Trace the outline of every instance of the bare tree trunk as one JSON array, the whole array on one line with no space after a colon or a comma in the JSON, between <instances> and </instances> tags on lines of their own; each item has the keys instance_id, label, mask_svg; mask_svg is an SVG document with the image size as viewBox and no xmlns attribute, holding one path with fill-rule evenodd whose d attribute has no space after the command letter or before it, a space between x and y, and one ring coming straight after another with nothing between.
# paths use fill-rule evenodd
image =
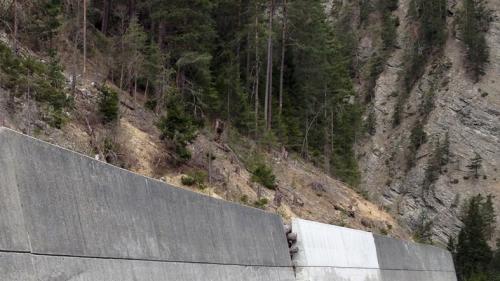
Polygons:
<instances>
[{"instance_id":1,"label":"bare tree trunk","mask_svg":"<svg viewBox=\"0 0 500 281\"><path fill-rule=\"evenodd\" d=\"M120 79L119 86L120 90L123 90L123 86L124 72L124 67L122 63L120 73Z\"/></svg>"},{"instance_id":2,"label":"bare tree trunk","mask_svg":"<svg viewBox=\"0 0 500 281\"><path fill-rule=\"evenodd\" d=\"M27 131L27 135L30 136L31 134L31 115L30 98L31 93L30 92L30 85L28 82L27 97Z\"/></svg>"},{"instance_id":3,"label":"bare tree trunk","mask_svg":"<svg viewBox=\"0 0 500 281\"><path fill-rule=\"evenodd\" d=\"M273 55L272 32L274 12L274 0L270 0L270 5L268 31L267 57L267 74L266 81L265 104L265 114L264 118L266 122L266 129L270 129L272 108L272 103L271 105L272 97L272 81Z\"/></svg>"},{"instance_id":4,"label":"bare tree trunk","mask_svg":"<svg viewBox=\"0 0 500 281\"><path fill-rule=\"evenodd\" d=\"M136 5L135 0L129 0L128 3L129 21L134 15L135 17L136 11Z\"/></svg>"},{"instance_id":5,"label":"bare tree trunk","mask_svg":"<svg viewBox=\"0 0 500 281\"><path fill-rule=\"evenodd\" d=\"M18 22L17 9L17 0L14 0L13 3L13 10L14 22L13 35L14 51L17 55L18 46L17 45Z\"/></svg>"},{"instance_id":6,"label":"bare tree trunk","mask_svg":"<svg viewBox=\"0 0 500 281\"><path fill-rule=\"evenodd\" d=\"M86 71L86 66L87 48L87 40L86 36L87 28L87 0L83 0L83 75L85 75Z\"/></svg>"},{"instance_id":7,"label":"bare tree trunk","mask_svg":"<svg viewBox=\"0 0 500 281\"><path fill-rule=\"evenodd\" d=\"M166 28L164 20L160 20L158 30L158 43L160 50L163 50L164 46L164 39L166 31Z\"/></svg>"},{"instance_id":8,"label":"bare tree trunk","mask_svg":"<svg viewBox=\"0 0 500 281\"><path fill-rule=\"evenodd\" d=\"M329 128L328 124L323 125L324 143L323 149L324 151L324 167L325 173L329 174L330 168L330 162L331 152L329 151L330 147L329 140L330 142L329 133ZM327 99L327 89L325 86L324 95L324 117L323 115L324 120L327 120L328 116Z\"/></svg>"},{"instance_id":9,"label":"bare tree trunk","mask_svg":"<svg viewBox=\"0 0 500 281\"><path fill-rule=\"evenodd\" d=\"M259 107L259 84L260 72L259 59L260 61L259 54L259 31L258 33L259 27L258 12L257 3L256 5L255 26L255 64L256 70L254 88L255 86L255 122L256 136L258 133L258 127Z\"/></svg>"},{"instance_id":10,"label":"bare tree trunk","mask_svg":"<svg viewBox=\"0 0 500 281\"><path fill-rule=\"evenodd\" d=\"M330 120L331 120L330 134L331 144L330 148L330 152L333 153L335 148L334 145L334 110L332 107L331 114ZM330 165L329 171L333 174L332 168Z\"/></svg>"},{"instance_id":11,"label":"bare tree trunk","mask_svg":"<svg viewBox=\"0 0 500 281\"><path fill-rule=\"evenodd\" d=\"M212 185L212 154L212 150L211 143L209 143L208 161L208 180L210 185Z\"/></svg>"},{"instance_id":12,"label":"bare tree trunk","mask_svg":"<svg viewBox=\"0 0 500 281\"><path fill-rule=\"evenodd\" d=\"M282 112L283 102L283 93L284 75L285 55L286 47L287 25L287 0L283 0L283 17L282 38L282 42L281 59L280 78L279 99L279 115L281 116Z\"/></svg>"},{"instance_id":13,"label":"bare tree trunk","mask_svg":"<svg viewBox=\"0 0 500 281\"><path fill-rule=\"evenodd\" d=\"M134 87L133 94L134 100L134 104L137 104L137 100L136 96L137 92L137 74L134 73Z\"/></svg>"},{"instance_id":14,"label":"bare tree trunk","mask_svg":"<svg viewBox=\"0 0 500 281\"><path fill-rule=\"evenodd\" d=\"M247 32L247 37L246 41L247 45L246 54L246 63L245 67L246 79L246 88L249 92L251 87L250 70L250 62L251 64L250 50L251 46L250 45L251 33L249 29Z\"/></svg>"},{"instance_id":15,"label":"bare tree trunk","mask_svg":"<svg viewBox=\"0 0 500 281\"><path fill-rule=\"evenodd\" d=\"M77 32L74 32L73 53L73 63L74 63L72 71L72 82L71 86L72 94L74 95L76 94L76 90L78 75L79 64L78 61L79 61L78 56L78 44L80 37L80 33L76 27ZM75 26L78 27L80 19L80 10L79 3L80 3L78 0L76 10L76 22Z\"/></svg>"},{"instance_id":16,"label":"bare tree trunk","mask_svg":"<svg viewBox=\"0 0 500 281\"><path fill-rule=\"evenodd\" d=\"M104 0L102 20L101 28L101 32L106 35L108 30L108 26L109 20L112 4L112 0Z\"/></svg>"}]
</instances>

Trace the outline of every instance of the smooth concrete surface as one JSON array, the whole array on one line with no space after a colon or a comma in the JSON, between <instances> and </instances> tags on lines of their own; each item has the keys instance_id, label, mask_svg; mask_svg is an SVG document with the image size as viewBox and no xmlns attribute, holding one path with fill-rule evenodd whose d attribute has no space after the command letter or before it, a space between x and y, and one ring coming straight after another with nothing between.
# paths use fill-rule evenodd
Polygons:
<instances>
[{"instance_id":1,"label":"smooth concrete surface","mask_svg":"<svg viewBox=\"0 0 500 281\"><path fill-rule=\"evenodd\" d=\"M169 186L161 182L134 174L93 159L0 127L0 280L12 281L22 280L53 281L74 280L103 281L118 280L122 281L191 280L259 280L266 281L281 280L286 281L293 280L293 272L282 222L278 216Z\"/></svg>"},{"instance_id":2,"label":"smooth concrete surface","mask_svg":"<svg viewBox=\"0 0 500 281\"><path fill-rule=\"evenodd\" d=\"M350 229L298 219L294 219L292 223L292 231L297 233L298 237L297 244L299 251L293 258L293 262L296 267L297 281L457 281L452 258L449 252L440 248L402 241L357 230Z\"/></svg>"},{"instance_id":3,"label":"smooth concrete surface","mask_svg":"<svg viewBox=\"0 0 500 281\"><path fill-rule=\"evenodd\" d=\"M378 261L375 242L371 233L315 222L296 219L293 220L292 231L298 234L297 245L299 249L299 253L294 258L295 265L304 265L318 267L354 268L358 267L378 269Z\"/></svg>"},{"instance_id":4,"label":"smooth concrete surface","mask_svg":"<svg viewBox=\"0 0 500 281\"><path fill-rule=\"evenodd\" d=\"M17 170L16 163L12 162L12 149L15 139L9 137L0 126L0 250L7 250L28 251L29 247L28 238L26 229L17 186L11 183L16 183L16 175L15 171Z\"/></svg>"},{"instance_id":5,"label":"smooth concrete surface","mask_svg":"<svg viewBox=\"0 0 500 281\"><path fill-rule=\"evenodd\" d=\"M5 281L38 281L35 276L31 258L30 254L22 253L6 253L0 252L0 280Z\"/></svg>"},{"instance_id":6,"label":"smooth concrete surface","mask_svg":"<svg viewBox=\"0 0 500 281\"><path fill-rule=\"evenodd\" d=\"M36 256L34 259L34 266L39 280L56 280L89 281L101 280L106 281L162 281L166 280L171 281L218 281L222 280L261 281L294 281L293 273L287 268L276 268L245 266L223 265L165 262L140 261L84 258Z\"/></svg>"},{"instance_id":7,"label":"smooth concrete surface","mask_svg":"<svg viewBox=\"0 0 500 281\"><path fill-rule=\"evenodd\" d=\"M385 269L393 269L423 271L455 271L451 254L447 251L437 247L428 245L424 245L398 240L383 236L378 235L374 235L374 238L377 250L377 254L380 268Z\"/></svg>"},{"instance_id":8,"label":"smooth concrete surface","mask_svg":"<svg viewBox=\"0 0 500 281\"><path fill-rule=\"evenodd\" d=\"M323 267L312 267L300 266L296 268L296 280L299 281L343 281L376 281L383 280L381 274L380 270L376 269L356 268ZM403 279L401 281L408 281Z\"/></svg>"}]
</instances>

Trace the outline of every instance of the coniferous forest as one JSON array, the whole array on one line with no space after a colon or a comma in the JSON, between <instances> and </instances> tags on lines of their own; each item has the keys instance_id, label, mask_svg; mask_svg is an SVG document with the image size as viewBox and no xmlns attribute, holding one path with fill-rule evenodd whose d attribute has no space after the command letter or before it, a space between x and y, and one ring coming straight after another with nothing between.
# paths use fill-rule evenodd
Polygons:
<instances>
[{"instance_id":1,"label":"coniferous forest","mask_svg":"<svg viewBox=\"0 0 500 281\"><path fill-rule=\"evenodd\" d=\"M353 90L353 39L349 31L349 20L334 20L326 14L323 1L287 0L241 0L237 1L217 0L162 1L158 0L136 1L128 0L86 1L40 0L23 3L23 15L7 13L8 20L14 22L18 39L57 61L62 42L85 55L87 59L99 60L107 66L108 78L121 89L133 95L140 94L147 96L147 107L165 116L157 123L165 138L175 138L176 150L181 160L190 157L184 147L195 135L195 131L215 119L222 119L243 134L267 145L278 143L312 161L349 183L356 184L359 176L352 148L360 126L361 108ZM80 58L73 62L79 69L83 67Z\"/></svg>"}]
</instances>

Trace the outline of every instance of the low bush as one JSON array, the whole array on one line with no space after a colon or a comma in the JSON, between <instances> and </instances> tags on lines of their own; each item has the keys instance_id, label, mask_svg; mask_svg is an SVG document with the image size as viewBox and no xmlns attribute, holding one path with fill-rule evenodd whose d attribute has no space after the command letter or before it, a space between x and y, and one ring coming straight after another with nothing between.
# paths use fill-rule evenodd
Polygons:
<instances>
[{"instance_id":1,"label":"low bush","mask_svg":"<svg viewBox=\"0 0 500 281\"><path fill-rule=\"evenodd\" d=\"M186 186L195 186L195 185L200 189L205 189L206 187L205 183L207 179L207 174L205 171L199 170L195 170L188 172L187 175L181 177L181 183Z\"/></svg>"},{"instance_id":2,"label":"low bush","mask_svg":"<svg viewBox=\"0 0 500 281\"><path fill-rule=\"evenodd\" d=\"M254 202L254 206L257 208L261 209L265 209L269 202L270 201L266 198L261 198L261 199Z\"/></svg>"},{"instance_id":3,"label":"low bush","mask_svg":"<svg viewBox=\"0 0 500 281\"><path fill-rule=\"evenodd\" d=\"M260 184L267 188L272 190L276 189L277 184L276 183L276 178L274 174L273 173L272 168L263 163L258 163L252 170L252 175L251 180Z\"/></svg>"}]
</instances>

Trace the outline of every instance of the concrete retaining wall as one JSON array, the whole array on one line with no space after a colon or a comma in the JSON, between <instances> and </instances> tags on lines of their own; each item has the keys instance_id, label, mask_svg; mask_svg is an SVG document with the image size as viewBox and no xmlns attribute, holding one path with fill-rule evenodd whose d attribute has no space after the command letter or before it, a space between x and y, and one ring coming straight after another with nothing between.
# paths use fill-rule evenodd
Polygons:
<instances>
[{"instance_id":1,"label":"concrete retaining wall","mask_svg":"<svg viewBox=\"0 0 500 281\"><path fill-rule=\"evenodd\" d=\"M275 215L175 188L158 181L152 180L0 127L0 281L162 281L167 280L190 281L445 281L456 281L453 263L449 253L438 248L399 241L365 232L301 220L293 220L293 231L297 233L299 252L294 257L295 273L292 265L281 219Z\"/></svg>"},{"instance_id":2,"label":"concrete retaining wall","mask_svg":"<svg viewBox=\"0 0 500 281\"><path fill-rule=\"evenodd\" d=\"M279 217L261 211L214 199L170 186L94 160L85 156L42 142L0 127L0 280L7 281L83 280L88 281L231 280L292 281L294 277L282 223Z\"/></svg>"},{"instance_id":3,"label":"concrete retaining wall","mask_svg":"<svg viewBox=\"0 0 500 281\"><path fill-rule=\"evenodd\" d=\"M298 281L456 281L455 271L451 255L445 250L436 247L406 242L357 230L350 229L303 220L294 220L292 230L298 234L298 241L299 253L295 255L293 260L296 270Z\"/></svg>"}]
</instances>

